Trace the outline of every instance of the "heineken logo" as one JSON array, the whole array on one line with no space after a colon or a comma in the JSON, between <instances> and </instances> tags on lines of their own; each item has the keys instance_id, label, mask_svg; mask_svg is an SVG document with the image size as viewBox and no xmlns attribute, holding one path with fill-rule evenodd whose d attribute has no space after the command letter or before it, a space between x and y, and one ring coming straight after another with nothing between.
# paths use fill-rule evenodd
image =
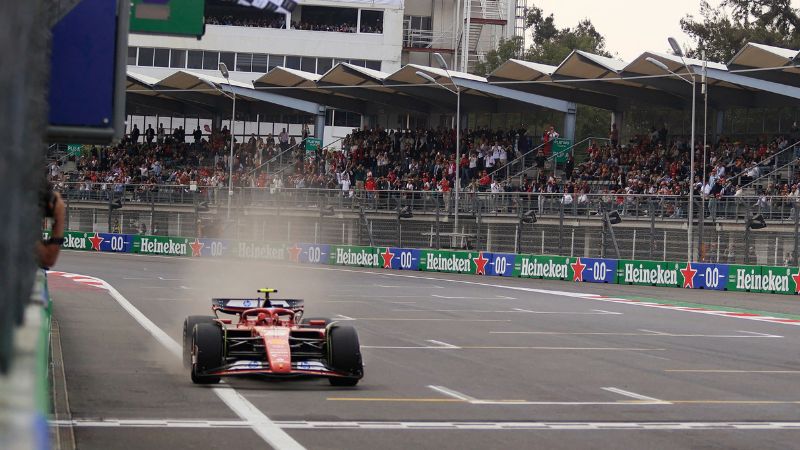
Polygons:
<instances>
[{"instance_id":1,"label":"heineken logo","mask_svg":"<svg viewBox=\"0 0 800 450\"><path fill-rule=\"evenodd\" d=\"M239 257L251 259L282 260L284 259L284 247L276 247L269 245L261 245L253 243L239 243L238 248L238 253Z\"/></svg>"},{"instance_id":2,"label":"heineken logo","mask_svg":"<svg viewBox=\"0 0 800 450\"><path fill-rule=\"evenodd\" d=\"M64 243L63 241L62 247L66 249L77 249L82 250L87 248L87 241L84 236L78 237L72 234L65 234L64 239Z\"/></svg>"},{"instance_id":3,"label":"heineken logo","mask_svg":"<svg viewBox=\"0 0 800 450\"><path fill-rule=\"evenodd\" d=\"M170 239L166 241L156 240L145 237L142 237L140 243L140 252L145 253L154 253L170 255L175 255L182 256L187 254L187 244L184 242L177 242Z\"/></svg>"},{"instance_id":4,"label":"heineken logo","mask_svg":"<svg viewBox=\"0 0 800 450\"><path fill-rule=\"evenodd\" d=\"M368 252L364 249L360 249L359 251L354 251L349 248L337 248L335 255L335 264L340 265L371 266L370 267L378 265L378 260L379 256L373 252L372 253Z\"/></svg>"},{"instance_id":5,"label":"heineken logo","mask_svg":"<svg viewBox=\"0 0 800 450\"><path fill-rule=\"evenodd\" d=\"M677 271L672 269L662 268L662 264L656 264L654 268L650 269L645 268L641 263L638 267L633 264L625 264L624 277L625 282L633 283L654 284L665 284L672 285L677 284Z\"/></svg>"},{"instance_id":6,"label":"heineken logo","mask_svg":"<svg viewBox=\"0 0 800 450\"><path fill-rule=\"evenodd\" d=\"M556 263L551 259L543 263L537 259L533 259L523 256L520 270L521 270L521 277L563 278L567 278L570 264L567 258L564 263Z\"/></svg>"},{"instance_id":7,"label":"heineken logo","mask_svg":"<svg viewBox=\"0 0 800 450\"><path fill-rule=\"evenodd\" d=\"M736 288L744 290L759 290L785 292L789 292L789 273L780 274L774 273L772 269L767 269L767 273L757 274L751 273L746 269L736 269Z\"/></svg>"},{"instance_id":8,"label":"heineken logo","mask_svg":"<svg viewBox=\"0 0 800 450\"><path fill-rule=\"evenodd\" d=\"M471 260L468 258L460 258L455 255L453 255L448 258L432 253L427 253L427 269L434 271L466 272L471 272Z\"/></svg>"}]
</instances>

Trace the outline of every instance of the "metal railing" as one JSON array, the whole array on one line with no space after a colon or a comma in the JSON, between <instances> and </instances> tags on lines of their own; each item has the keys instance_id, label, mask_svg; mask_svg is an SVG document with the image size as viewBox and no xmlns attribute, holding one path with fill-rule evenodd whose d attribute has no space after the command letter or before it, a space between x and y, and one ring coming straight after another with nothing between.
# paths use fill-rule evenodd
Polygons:
<instances>
[{"instance_id":1,"label":"metal railing","mask_svg":"<svg viewBox=\"0 0 800 450\"><path fill-rule=\"evenodd\" d=\"M780 171L780 169L784 168L798 161L798 156L796 152L797 147L800 146L800 141L798 141L775 154L763 159L756 164L758 168L770 166L769 162L772 162L773 170L765 174L760 174L755 178L741 187L743 188L748 187ZM730 180L735 184L739 185L744 174L744 171ZM791 154L791 158L785 158L785 156ZM783 160L783 166L779 167Z\"/></svg>"}]
</instances>

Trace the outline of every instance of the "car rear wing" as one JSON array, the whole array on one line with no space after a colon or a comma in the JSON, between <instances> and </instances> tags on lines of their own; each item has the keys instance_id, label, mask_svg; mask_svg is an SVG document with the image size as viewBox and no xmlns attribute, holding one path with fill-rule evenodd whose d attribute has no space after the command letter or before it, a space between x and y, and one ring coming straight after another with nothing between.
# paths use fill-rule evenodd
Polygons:
<instances>
[{"instance_id":1,"label":"car rear wing","mask_svg":"<svg viewBox=\"0 0 800 450\"><path fill-rule=\"evenodd\" d=\"M220 298L212 298L212 307L214 310L229 314L236 314L249 309L264 307L283 308L292 310L296 312L303 311L304 307L304 300L300 299L272 299L268 300L256 298L246 299Z\"/></svg>"}]
</instances>

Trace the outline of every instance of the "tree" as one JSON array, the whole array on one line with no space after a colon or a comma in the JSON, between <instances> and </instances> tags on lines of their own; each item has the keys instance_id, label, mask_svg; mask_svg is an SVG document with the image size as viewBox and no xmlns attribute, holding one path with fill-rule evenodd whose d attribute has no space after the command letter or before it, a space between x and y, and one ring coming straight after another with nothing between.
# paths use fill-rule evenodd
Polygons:
<instances>
[{"instance_id":1,"label":"tree","mask_svg":"<svg viewBox=\"0 0 800 450\"><path fill-rule=\"evenodd\" d=\"M513 58L518 58L522 50L523 40L521 36L516 36L509 39L501 39L497 48L490 51L485 55L484 59L478 62L474 70L475 73L482 76L486 76L506 61Z\"/></svg>"},{"instance_id":2,"label":"tree","mask_svg":"<svg viewBox=\"0 0 800 450\"><path fill-rule=\"evenodd\" d=\"M792 8L789 0L724 0L719 7L712 7L707 0L702 0L700 17L687 16L681 20L681 28L696 41L696 46L688 51L689 56L698 57L704 49L707 60L727 62L748 42L752 42L781 47L800 48L800 10Z\"/></svg>"}]
</instances>

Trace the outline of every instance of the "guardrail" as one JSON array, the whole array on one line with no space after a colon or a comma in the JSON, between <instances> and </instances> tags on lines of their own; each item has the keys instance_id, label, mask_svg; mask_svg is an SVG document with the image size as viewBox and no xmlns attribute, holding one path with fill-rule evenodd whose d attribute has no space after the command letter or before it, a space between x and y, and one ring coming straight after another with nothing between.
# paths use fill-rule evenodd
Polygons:
<instances>
[{"instance_id":1,"label":"guardrail","mask_svg":"<svg viewBox=\"0 0 800 450\"><path fill-rule=\"evenodd\" d=\"M387 246L363 246L296 243L291 244L227 240L221 239L81 233L70 233L69 248L87 250L201 258L219 258L226 257L280 261L303 264L340 265L387 269L508 277L559 280L571 282L584 282L752 292L797 295L800 291L800 267L755 266L675 261L656 261L557 256L493 252L477 250L461 251L435 250ZM99 237L101 246L95 245Z\"/></svg>"}]
</instances>

